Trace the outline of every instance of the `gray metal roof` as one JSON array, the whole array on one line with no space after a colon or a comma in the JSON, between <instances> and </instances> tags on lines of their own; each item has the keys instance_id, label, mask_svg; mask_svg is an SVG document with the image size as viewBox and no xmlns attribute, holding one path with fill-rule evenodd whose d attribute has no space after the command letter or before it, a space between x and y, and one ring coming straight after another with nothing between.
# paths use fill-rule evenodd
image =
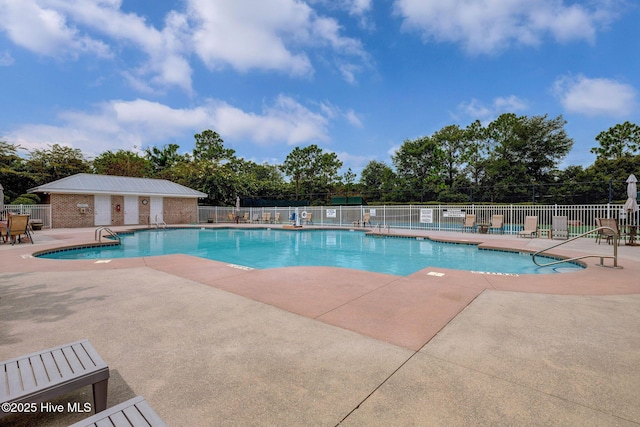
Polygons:
<instances>
[{"instance_id":1,"label":"gray metal roof","mask_svg":"<svg viewBox=\"0 0 640 427\"><path fill-rule=\"evenodd\" d=\"M207 197L206 193L200 192L167 180L90 174L78 174L29 189L28 193L52 193L75 194L106 194L129 195L150 195L170 197L199 198Z\"/></svg>"}]
</instances>

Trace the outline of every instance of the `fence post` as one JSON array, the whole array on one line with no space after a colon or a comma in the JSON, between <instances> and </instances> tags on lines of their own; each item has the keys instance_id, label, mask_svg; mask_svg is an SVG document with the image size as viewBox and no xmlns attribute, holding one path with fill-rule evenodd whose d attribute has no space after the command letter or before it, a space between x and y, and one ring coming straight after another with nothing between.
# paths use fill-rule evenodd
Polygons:
<instances>
[{"instance_id":1,"label":"fence post","mask_svg":"<svg viewBox=\"0 0 640 427\"><path fill-rule=\"evenodd\" d=\"M383 226L386 226L386 205L383 205Z\"/></svg>"},{"instance_id":2,"label":"fence post","mask_svg":"<svg viewBox=\"0 0 640 427\"><path fill-rule=\"evenodd\" d=\"M409 230L413 229L412 228L412 205L409 205Z\"/></svg>"},{"instance_id":3,"label":"fence post","mask_svg":"<svg viewBox=\"0 0 640 427\"><path fill-rule=\"evenodd\" d=\"M513 220L514 222L513 213L513 204L510 204L510 221L509 234L512 234L513 232Z\"/></svg>"}]
</instances>

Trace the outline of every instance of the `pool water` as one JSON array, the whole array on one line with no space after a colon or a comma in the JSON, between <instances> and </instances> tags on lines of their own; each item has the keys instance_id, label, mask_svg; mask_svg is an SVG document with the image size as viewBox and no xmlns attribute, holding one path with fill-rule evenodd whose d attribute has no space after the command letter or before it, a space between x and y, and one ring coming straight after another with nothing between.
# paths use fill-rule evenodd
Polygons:
<instances>
[{"instance_id":1,"label":"pool water","mask_svg":"<svg viewBox=\"0 0 640 427\"><path fill-rule=\"evenodd\" d=\"M122 245L79 249L48 253L39 257L58 259L111 259L173 254L185 254L258 269L264 269L288 266L333 266L405 276L430 266L453 269L506 274L543 274L578 270L583 267L570 263L563 263L555 267L538 267L532 261L530 255L500 251L482 250L473 245L434 242L426 239L368 236L364 233L345 230L316 230L294 231L266 229L178 229L144 230L122 236Z\"/></svg>"}]
</instances>

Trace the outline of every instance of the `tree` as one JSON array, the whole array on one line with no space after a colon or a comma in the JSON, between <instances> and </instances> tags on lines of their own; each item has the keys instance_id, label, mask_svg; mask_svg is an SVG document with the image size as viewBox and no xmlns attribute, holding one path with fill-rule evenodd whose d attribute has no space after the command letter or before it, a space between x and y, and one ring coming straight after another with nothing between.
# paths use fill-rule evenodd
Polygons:
<instances>
[{"instance_id":1,"label":"tree","mask_svg":"<svg viewBox=\"0 0 640 427\"><path fill-rule=\"evenodd\" d=\"M348 168L348 170L342 175L341 180L345 188L348 197L348 193L352 190L354 182L355 182L356 174L350 169L352 168Z\"/></svg>"},{"instance_id":2,"label":"tree","mask_svg":"<svg viewBox=\"0 0 640 427\"><path fill-rule=\"evenodd\" d=\"M195 134L195 147L193 151L193 157L195 161L204 160L218 162L235 158L235 150L224 148L224 141L218 133L210 130L206 130L199 134Z\"/></svg>"},{"instance_id":3,"label":"tree","mask_svg":"<svg viewBox=\"0 0 640 427\"><path fill-rule=\"evenodd\" d=\"M179 145L175 144L168 144L159 148L155 146L151 147L146 147L144 150L146 159L150 161L154 174L158 174L165 170L174 166L181 162L188 161L187 156L178 153Z\"/></svg>"},{"instance_id":4,"label":"tree","mask_svg":"<svg viewBox=\"0 0 640 427\"><path fill-rule=\"evenodd\" d=\"M596 141L600 143L600 147L593 147L590 152L596 154L598 158L614 159L618 159L624 156L629 156L640 153L640 126L627 121L622 124L617 124L606 131L599 133L596 137Z\"/></svg>"},{"instance_id":5,"label":"tree","mask_svg":"<svg viewBox=\"0 0 640 427\"><path fill-rule=\"evenodd\" d=\"M489 154L486 164L486 174L482 185L491 189L491 201L523 201L535 199L535 191L544 188L539 185L551 182L552 178L552 172L569 151L574 141L568 137L564 129L566 122L561 115L554 119L548 119L547 116L519 117L513 114L503 114L491 123L487 129L489 140Z\"/></svg>"},{"instance_id":6,"label":"tree","mask_svg":"<svg viewBox=\"0 0 640 427\"><path fill-rule=\"evenodd\" d=\"M334 186L339 183L340 179L338 172L343 164L339 159L336 153L331 152L329 153L322 153L317 157L315 166L310 173L314 173L315 176L310 181L315 184L310 193L310 203L312 199L313 189L314 189L318 192L327 194L327 202L331 196L331 193Z\"/></svg>"},{"instance_id":7,"label":"tree","mask_svg":"<svg viewBox=\"0 0 640 427\"><path fill-rule=\"evenodd\" d=\"M4 202L8 203L27 191L27 189L36 185L31 174L26 169L26 164L23 158L18 155L18 151L22 148L18 145L12 144L5 141L0 141L0 183L4 189Z\"/></svg>"},{"instance_id":8,"label":"tree","mask_svg":"<svg viewBox=\"0 0 640 427\"><path fill-rule=\"evenodd\" d=\"M266 164L258 164L254 162L241 160L237 167L239 169L238 176L238 195L242 197L267 197L271 199L275 199L282 198L285 188L285 182L282 172L278 166Z\"/></svg>"},{"instance_id":9,"label":"tree","mask_svg":"<svg viewBox=\"0 0 640 427\"><path fill-rule=\"evenodd\" d=\"M79 173L91 173L90 164L84 157L80 149L76 149L58 144L53 144L47 149L35 149L29 153L29 159L27 162L27 170L32 174L33 178L37 185L46 183Z\"/></svg>"},{"instance_id":10,"label":"tree","mask_svg":"<svg viewBox=\"0 0 640 427\"><path fill-rule=\"evenodd\" d=\"M281 169L285 175L289 176L293 180L296 200L299 200L301 182L304 176L308 159L306 159L306 153L298 147L295 147L287 156L282 164Z\"/></svg>"},{"instance_id":11,"label":"tree","mask_svg":"<svg viewBox=\"0 0 640 427\"><path fill-rule=\"evenodd\" d=\"M395 181L395 174L390 166L383 162L372 160L364 167L361 173L359 182L362 185L365 196L368 200L384 201L386 197L391 198L391 194L393 190Z\"/></svg>"},{"instance_id":12,"label":"tree","mask_svg":"<svg viewBox=\"0 0 640 427\"><path fill-rule=\"evenodd\" d=\"M478 119L465 128L465 138L468 143L468 161L465 170L470 180L476 185L478 185L484 175L489 144L488 139L488 132Z\"/></svg>"},{"instance_id":13,"label":"tree","mask_svg":"<svg viewBox=\"0 0 640 427\"><path fill-rule=\"evenodd\" d=\"M593 194L594 198L598 195L597 203L604 203L617 200L622 203L627 199L626 190L627 187L626 180L631 173L636 174L640 167L640 155L626 155L615 159L599 158L591 165L585 169L585 173L593 183L594 188L590 189L589 194Z\"/></svg>"},{"instance_id":14,"label":"tree","mask_svg":"<svg viewBox=\"0 0 640 427\"><path fill-rule=\"evenodd\" d=\"M322 149L313 143L312 145L303 148L295 147L292 151L286 158L281 168L283 172L293 180L295 188L296 200L299 200L300 193L307 192L309 203L312 203L314 196L319 192L330 192L332 186L338 181L338 171L342 164L335 153L324 153Z\"/></svg>"},{"instance_id":15,"label":"tree","mask_svg":"<svg viewBox=\"0 0 640 427\"><path fill-rule=\"evenodd\" d=\"M436 140L430 137L424 137L414 140L406 140L400 148L392 158L398 178L406 190L406 198L420 201L435 200L438 191L442 186L442 173L444 169L444 164L445 154L438 144Z\"/></svg>"},{"instance_id":16,"label":"tree","mask_svg":"<svg viewBox=\"0 0 640 427\"><path fill-rule=\"evenodd\" d=\"M142 157L137 153L121 149L116 152L108 151L102 153L93 160L93 166L94 172L98 174L122 176L135 177L151 177L153 173L152 163L147 159Z\"/></svg>"},{"instance_id":17,"label":"tree","mask_svg":"<svg viewBox=\"0 0 640 427\"><path fill-rule=\"evenodd\" d=\"M22 159L17 155L18 151L21 147L18 145L12 144L5 141L0 140L0 167L7 168L13 168L22 163Z\"/></svg>"},{"instance_id":18,"label":"tree","mask_svg":"<svg viewBox=\"0 0 640 427\"><path fill-rule=\"evenodd\" d=\"M434 133L431 137L434 141L441 149L444 155L444 161L443 166L445 178L445 183L448 187L452 186L457 174L461 171L464 165L468 162L471 157L472 152L467 138L468 134L457 125L449 125Z\"/></svg>"}]
</instances>

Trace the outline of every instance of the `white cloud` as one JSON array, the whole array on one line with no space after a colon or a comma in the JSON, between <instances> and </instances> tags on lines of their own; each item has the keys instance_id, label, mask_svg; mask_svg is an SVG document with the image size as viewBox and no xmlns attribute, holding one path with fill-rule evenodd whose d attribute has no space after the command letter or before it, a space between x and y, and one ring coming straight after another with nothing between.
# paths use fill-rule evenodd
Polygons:
<instances>
[{"instance_id":1,"label":"white cloud","mask_svg":"<svg viewBox=\"0 0 640 427\"><path fill-rule=\"evenodd\" d=\"M254 144L262 146L300 144L321 141L329 141L328 128L331 119L321 108L319 112L313 111L287 96L281 95L270 105L264 105L261 112L247 112L221 101L212 100L193 108L173 108L163 104L142 99L129 101L115 100L98 105L93 112L67 111L59 115L60 125L25 125L8 133L6 137L8 141L18 143L28 149L41 148L51 144L59 144L81 149L87 155L94 156L108 150L140 148L145 146L162 144L168 141L182 140L191 141L192 135L205 129L216 129L226 141L238 144Z\"/></svg>"},{"instance_id":2,"label":"white cloud","mask_svg":"<svg viewBox=\"0 0 640 427\"><path fill-rule=\"evenodd\" d=\"M58 57L63 56L76 57L79 53L86 54L94 54L98 56L106 57L110 55L109 47L104 43L81 33L78 29L69 24L65 15L54 8L41 6L37 0L0 0L0 8L3 12L0 22L0 29L5 31L9 37L15 44L44 56Z\"/></svg>"},{"instance_id":3,"label":"white cloud","mask_svg":"<svg viewBox=\"0 0 640 427\"><path fill-rule=\"evenodd\" d=\"M358 20L360 27L371 30L375 29L375 25L370 16L371 10L372 12L373 0L307 0L308 3L312 5L320 5L328 9L336 9L345 11L352 17Z\"/></svg>"},{"instance_id":4,"label":"white cloud","mask_svg":"<svg viewBox=\"0 0 640 427\"><path fill-rule=\"evenodd\" d=\"M493 104L495 110L501 113L504 112L513 112L525 110L529 107L526 102L513 95L506 97L498 97L494 99Z\"/></svg>"},{"instance_id":5,"label":"white cloud","mask_svg":"<svg viewBox=\"0 0 640 427\"><path fill-rule=\"evenodd\" d=\"M125 13L120 10L120 1L104 2L106 1L67 0L56 3L59 9L76 22L106 37L112 42L121 44L125 48L140 49L147 57L131 70L127 70L122 73L133 87L148 92L156 87L176 86L191 92L191 66L186 58L189 53L188 30L187 22L184 16L172 11L166 14L163 28L159 30L148 24L144 18L131 13Z\"/></svg>"},{"instance_id":6,"label":"white cloud","mask_svg":"<svg viewBox=\"0 0 640 427\"><path fill-rule=\"evenodd\" d=\"M305 49L329 47L336 56L364 56L360 41L341 35L341 28L337 21L331 18L320 16L305 3L292 0L273 0L247 3L247 1L229 0L218 0L214 2L206 0L188 0L188 15L192 26L194 49L198 56L212 69L228 66L243 72L253 69L282 71L295 76L308 76L313 74L313 68Z\"/></svg>"},{"instance_id":7,"label":"white cloud","mask_svg":"<svg viewBox=\"0 0 640 427\"><path fill-rule=\"evenodd\" d=\"M0 51L0 66L8 66L13 65L15 61L13 57L10 52L6 51Z\"/></svg>"},{"instance_id":8,"label":"white cloud","mask_svg":"<svg viewBox=\"0 0 640 427\"><path fill-rule=\"evenodd\" d=\"M391 158L392 158L397 155L397 154L401 147L401 145L392 145L387 151L387 155Z\"/></svg>"},{"instance_id":9,"label":"white cloud","mask_svg":"<svg viewBox=\"0 0 640 427\"><path fill-rule=\"evenodd\" d=\"M340 168L339 173L341 175L347 172L350 168L352 172L356 174L356 178L354 182L358 182L359 178L358 177L361 173L364 168L368 163L375 159L370 154L366 155L356 155L343 151L339 152L335 152L338 158L343 162L343 166ZM331 150L325 150L328 152L332 152Z\"/></svg>"},{"instance_id":10,"label":"white cloud","mask_svg":"<svg viewBox=\"0 0 640 427\"><path fill-rule=\"evenodd\" d=\"M306 75L312 72L310 61L303 52L292 52L286 45L286 37L291 37L298 32L302 32L303 38L307 38L304 27L309 24L311 10L307 5L286 0L277 2L257 2L248 7L241 2L224 0L213 2L202 0L188 0L188 14L193 27L193 39L195 52L210 68L214 69L229 65L241 71L246 71L252 68L280 70L296 75Z\"/></svg>"},{"instance_id":11,"label":"white cloud","mask_svg":"<svg viewBox=\"0 0 640 427\"><path fill-rule=\"evenodd\" d=\"M362 129L363 125L361 120L358 116L353 110L348 110L344 115L348 122L353 125Z\"/></svg>"},{"instance_id":12,"label":"white cloud","mask_svg":"<svg viewBox=\"0 0 640 427\"><path fill-rule=\"evenodd\" d=\"M295 76L311 76L315 72L308 55L311 50L320 57L330 57L348 81L354 81L357 68L344 65L354 59L367 61L360 41L342 35L342 28L335 19L320 15L306 3L295 0L263 0L258 2L251 0L184 0L184 10L167 10L162 28L156 28L141 16L121 10L121 0L0 0L0 7L3 11L0 27L14 43L39 54L60 59L90 54L105 57L141 51L144 58L133 64L124 59L129 68L122 70L122 75L136 89L144 92L176 86L190 93L192 89L191 75L193 71L190 61L194 53L212 70L228 67L244 72L255 69L282 72ZM361 14L370 6L366 0L351 0L351 9Z\"/></svg>"},{"instance_id":13,"label":"white cloud","mask_svg":"<svg viewBox=\"0 0 640 427\"><path fill-rule=\"evenodd\" d=\"M265 105L261 114L246 112L222 102L214 104L213 119L221 134L236 139L248 139L260 145L271 145L286 142L289 146L318 140L325 141L329 140L327 129L329 118L324 114L311 111L290 97L280 95L272 106Z\"/></svg>"},{"instance_id":14,"label":"white cloud","mask_svg":"<svg viewBox=\"0 0 640 427\"><path fill-rule=\"evenodd\" d=\"M121 43L123 48L134 48L142 51L146 57L132 70L123 70L123 75L137 88L143 87L175 85L189 92L191 88L191 68L185 56L188 51L184 36L186 21L181 15L174 13L167 14L164 28L160 31L147 24L143 17L120 11L121 1L83 0L24 0L20 1L0 0L0 7L6 10L7 16L0 20L0 29L4 29L14 43L38 54L63 59L68 56L75 58L89 54L104 58L113 56L113 43Z\"/></svg>"},{"instance_id":15,"label":"white cloud","mask_svg":"<svg viewBox=\"0 0 640 427\"><path fill-rule=\"evenodd\" d=\"M574 76L566 76L558 78L554 84L553 89L554 93L568 112L582 114L589 116L625 117L633 113L637 106L637 92L633 86L615 80L603 78L588 78L582 75Z\"/></svg>"},{"instance_id":16,"label":"white cloud","mask_svg":"<svg viewBox=\"0 0 640 427\"><path fill-rule=\"evenodd\" d=\"M476 99L471 99L470 101L464 102L458 105L458 111L473 120L479 120L483 122L488 122L493 120L501 114L506 113L515 113L526 110L528 107L527 102L513 95L506 97L497 97L488 105Z\"/></svg>"},{"instance_id":17,"label":"white cloud","mask_svg":"<svg viewBox=\"0 0 640 427\"><path fill-rule=\"evenodd\" d=\"M347 6L350 13L357 16L361 16L371 11L372 5L372 0L346 0Z\"/></svg>"},{"instance_id":18,"label":"white cloud","mask_svg":"<svg viewBox=\"0 0 640 427\"><path fill-rule=\"evenodd\" d=\"M356 83L356 73L361 71L362 67L356 64L350 63L346 63L344 64L342 63L337 65L338 69L342 75L344 80L349 83L354 84Z\"/></svg>"},{"instance_id":19,"label":"white cloud","mask_svg":"<svg viewBox=\"0 0 640 427\"><path fill-rule=\"evenodd\" d=\"M593 43L598 28L611 20L615 12L616 1L577 4L566 5L564 0L437 0L396 0L394 4L396 13L403 18L403 28L421 33L425 41L448 42L461 44L466 52L473 54L492 54L514 45L537 46L549 35L561 43L580 39Z\"/></svg>"}]
</instances>

